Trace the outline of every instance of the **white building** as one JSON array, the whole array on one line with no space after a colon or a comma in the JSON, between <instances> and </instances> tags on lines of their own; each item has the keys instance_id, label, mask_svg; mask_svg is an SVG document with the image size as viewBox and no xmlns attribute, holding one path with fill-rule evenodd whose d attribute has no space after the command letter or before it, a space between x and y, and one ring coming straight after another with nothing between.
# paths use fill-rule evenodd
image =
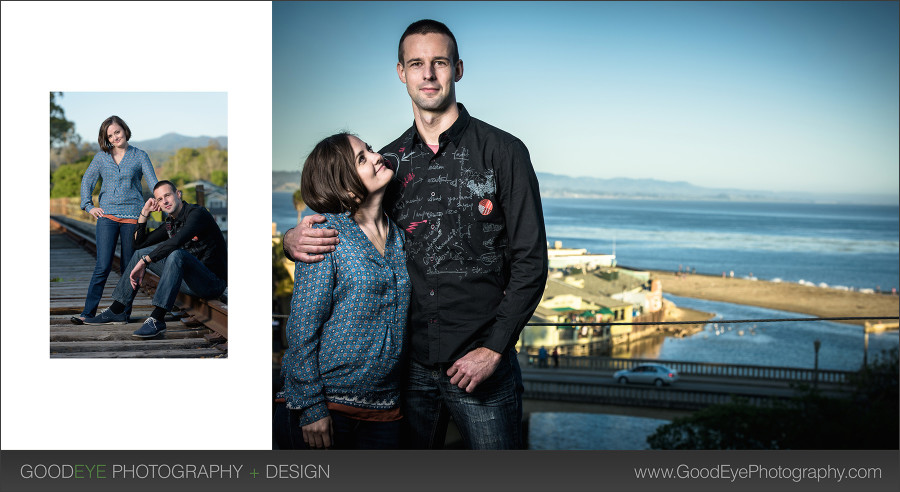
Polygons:
<instances>
[{"instance_id":1,"label":"white building","mask_svg":"<svg viewBox=\"0 0 900 492\"><path fill-rule=\"evenodd\" d=\"M583 268L586 271L604 267L612 267L616 265L616 259L615 254L588 254L587 249L580 249L562 248L562 241L556 241L553 248L548 248L549 269L563 269L573 267Z\"/></svg>"}]
</instances>

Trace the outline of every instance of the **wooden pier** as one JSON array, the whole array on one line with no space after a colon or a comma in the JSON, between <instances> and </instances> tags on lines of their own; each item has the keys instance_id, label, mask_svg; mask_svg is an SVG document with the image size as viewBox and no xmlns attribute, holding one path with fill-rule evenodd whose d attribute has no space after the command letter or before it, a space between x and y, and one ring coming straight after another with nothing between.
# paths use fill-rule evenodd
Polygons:
<instances>
[{"instance_id":1,"label":"wooden pier","mask_svg":"<svg viewBox=\"0 0 900 492\"><path fill-rule=\"evenodd\" d=\"M130 322L123 325L75 325L69 319L81 313L95 262L91 235L77 224L50 219L50 321L49 354L53 358L227 358L227 307L222 302L193 299L181 294L176 305L176 309L189 310L190 314L180 311L181 316L169 314L166 318L167 331L162 336L152 339L141 339L133 336L132 332L138 329L153 309L151 292L156 283L150 271L146 272L144 283L133 304ZM115 265L106 283L98 312L112 304L110 297L120 276ZM198 315L200 311L216 311L214 316Z\"/></svg>"}]
</instances>

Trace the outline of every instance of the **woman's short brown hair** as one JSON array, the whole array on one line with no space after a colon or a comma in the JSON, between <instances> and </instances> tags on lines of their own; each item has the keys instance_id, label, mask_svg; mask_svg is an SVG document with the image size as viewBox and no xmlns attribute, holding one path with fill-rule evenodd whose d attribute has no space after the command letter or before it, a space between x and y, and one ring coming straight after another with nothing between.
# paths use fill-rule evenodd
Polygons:
<instances>
[{"instance_id":1,"label":"woman's short brown hair","mask_svg":"<svg viewBox=\"0 0 900 492\"><path fill-rule=\"evenodd\" d=\"M126 141L129 141L132 135L129 127L120 117L113 115L104 120L100 127L98 141L101 150L107 153L111 153L112 147L109 142L107 132L109 127L113 124L117 124L124 130Z\"/></svg>"},{"instance_id":2,"label":"woman's short brown hair","mask_svg":"<svg viewBox=\"0 0 900 492\"><path fill-rule=\"evenodd\" d=\"M305 161L301 176L301 195L305 203L314 211L322 213L342 213L348 211L352 214L356 212L362 202L367 199L368 193L357 172L354 153L349 140L350 134L345 131L328 137L317 143Z\"/></svg>"}]
</instances>

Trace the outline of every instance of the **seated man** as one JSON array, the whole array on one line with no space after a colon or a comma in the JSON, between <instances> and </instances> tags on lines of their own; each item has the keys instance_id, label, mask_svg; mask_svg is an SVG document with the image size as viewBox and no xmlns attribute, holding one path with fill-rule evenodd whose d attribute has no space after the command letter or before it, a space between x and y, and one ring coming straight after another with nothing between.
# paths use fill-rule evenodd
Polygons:
<instances>
[{"instance_id":1,"label":"seated man","mask_svg":"<svg viewBox=\"0 0 900 492\"><path fill-rule=\"evenodd\" d=\"M128 314L146 269L158 275L160 279L152 303L155 309L133 336L150 339L167 331L164 319L166 313L171 310L180 289L190 295L208 299L220 297L227 286L227 253L225 240L213 217L205 208L182 201L181 194L170 181L162 180L155 185L153 191L154 198L148 199L140 213L135 240L135 252L124 271L131 274L120 279L112 295L114 303L96 317L84 319L84 324L125 324L128 320ZM161 210L167 214L164 224L148 234L146 228L146 222L150 212Z\"/></svg>"}]
</instances>

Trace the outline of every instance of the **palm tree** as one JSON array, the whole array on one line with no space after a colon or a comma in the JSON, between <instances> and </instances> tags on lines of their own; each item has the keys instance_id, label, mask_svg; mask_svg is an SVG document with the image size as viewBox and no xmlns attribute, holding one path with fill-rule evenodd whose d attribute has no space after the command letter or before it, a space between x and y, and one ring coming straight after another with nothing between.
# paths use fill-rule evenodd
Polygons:
<instances>
[{"instance_id":1,"label":"palm tree","mask_svg":"<svg viewBox=\"0 0 900 492\"><path fill-rule=\"evenodd\" d=\"M299 223L301 220L301 216L302 212L306 207L301 194L301 192L298 188L293 194L293 202L294 206L297 211L297 222Z\"/></svg>"}]
</instances>

